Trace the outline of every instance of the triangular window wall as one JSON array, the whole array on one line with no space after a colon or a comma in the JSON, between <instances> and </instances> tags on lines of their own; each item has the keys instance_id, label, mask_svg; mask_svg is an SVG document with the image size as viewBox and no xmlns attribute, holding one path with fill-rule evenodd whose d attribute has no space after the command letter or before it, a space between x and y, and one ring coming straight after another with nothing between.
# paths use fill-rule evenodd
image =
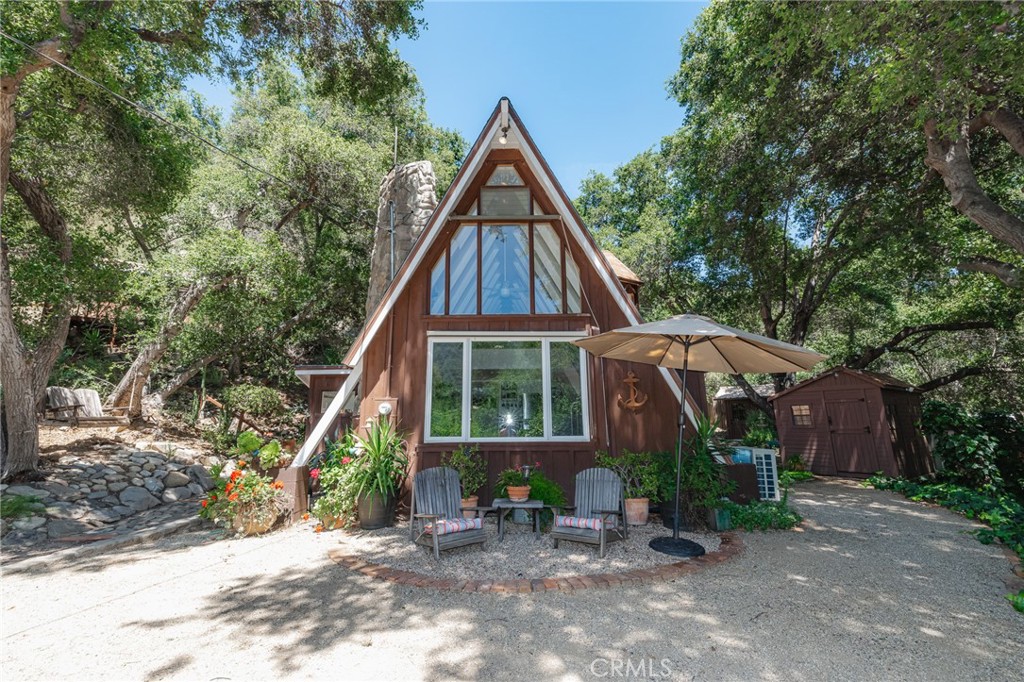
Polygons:
<instances>
[{"instance_id":1,"label":"triangular window wall","mask_svg":"<svg viewBox=\"0 0 1024 682\"><path fill-rule=\"evenodd\" d=\"M431 269L428 309L430 315L543 315L576 314L581 312L580 270L566 245L567 236L561 223L551 221L551 217L539 204L533 188L526 184L514 165L501 163L488 174L486 183L475 186L467 212L461 216L448 244Z\"/></svg>"}]
</instances>

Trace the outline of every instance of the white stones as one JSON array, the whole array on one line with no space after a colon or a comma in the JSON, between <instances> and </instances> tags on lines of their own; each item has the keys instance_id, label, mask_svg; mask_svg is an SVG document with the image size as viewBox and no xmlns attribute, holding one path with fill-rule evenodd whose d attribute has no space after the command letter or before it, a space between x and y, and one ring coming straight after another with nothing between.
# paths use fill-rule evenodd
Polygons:
<instances>
[{"instance_id":1,"label":"white stones","mask_svg":"<svg viewBox=\"0 0 1024 682\"><path fill-rule=\"evenodd\" d=\"M144 488L136 486L132 486L127 488L120 493L119 498L123 505L131 508L136 511L148 509L158 505L160 501Z\"/></svg>"},{"instance_id":2,"label":"white stones","mask_svg":"<svg viewBox=\"0 0 1024 682\"><path fill-rule=\"evenodd\" d=\"M215 485L214 481L207 470L202 465L192 465L187 470L188 474L192 481L200 485L204 491L211 490Z\"/></svg>"},{"instance_id":3,"label":"white stones","mask_svg":"<svg viewBox=\"0 0 1024 682\"><path fill-rule=\"evenodd\" d=\"M174 502L192 497L194 493L187 487L176 487L174 488L170 488L164 491L162 498L164 503Z\"/></svg>"},{"instance_id":4,"label":"white stones","mask_svg":"<svg viewBox=\"0 0 1024 682\"><path fill-rule=\"evenodd\" d=\"M170 471L164 479L163 481L165 488L175 488L188 485L191 479L190 479L189 475L180 471Z\"/></svg>"},{"instance_id":5,"label":"white stones","mask_svg":"<svg viewBox=\"0 0 1024 682\"><path fill-rule=\"evenodd\" d=\"M22 530L33 530L42 526L46 523L46 517L32 516L30 517L15 520L12 525L15 529Z\"/></svg>"},{"instance_id":6,"label":"white stones","mask_svg":"<svg viewBox=\"0 0 1024 682\"><path fill-rule=\"evenodd\" d=\"M48 498L53 495L47 490L23 485L15 485L9 487L4 491L7 495L16 496L33 496L41 498Z\"/></svg>"}]
</instances>

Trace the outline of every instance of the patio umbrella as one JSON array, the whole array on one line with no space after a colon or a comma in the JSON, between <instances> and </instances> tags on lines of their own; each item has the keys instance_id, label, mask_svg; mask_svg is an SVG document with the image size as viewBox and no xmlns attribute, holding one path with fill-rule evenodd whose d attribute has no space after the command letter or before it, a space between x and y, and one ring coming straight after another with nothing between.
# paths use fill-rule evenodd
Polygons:
<instances>
[{"instance_id":1,"label":"patio umbrella","mask_svg":"<svg viewBox=\"0 0 1024 682\"><path fill-rule=\"evenodd\" d=\"M791 372L810 369L826 357L808 349L723 325L703 316L686 314L659 321L630 326L573 342L598 357L682 369L683 398L680 402L679 429L677 452L675 509L672 538L663 537L652 540L649 545L657 551L677 556L698 556L705 552L700 545L679 537L680 478L685 420L685 388L688 369L731 374Z\"/></svg>"}]
</instances>

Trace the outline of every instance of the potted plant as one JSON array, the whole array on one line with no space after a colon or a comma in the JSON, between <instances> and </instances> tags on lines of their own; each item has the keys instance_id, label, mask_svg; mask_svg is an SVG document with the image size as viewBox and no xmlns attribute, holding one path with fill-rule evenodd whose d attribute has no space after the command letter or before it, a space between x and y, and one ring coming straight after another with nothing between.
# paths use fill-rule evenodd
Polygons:
<instances>
[{"instance_id":1,"label":"potted plant","mask_svg":"<svg viewBox=\"0 0 1024 682\"><path fill-rule=\"evenodd\" d=\"M348 431L340 440L328 444L327 450L316 458L316 464L310 470L310 478L317 493L310 512L321 522L319 528L329 530L353 525L358 521L357 506L358 491L355 485L355 475L358 465L350 466L361 453L358 438L352 431Z\"/></svg>"},{"instance_id":2,"label":"potted plant","mask_svg":"<svg viewBox=\"0 0 1024 682\"><path fill-rule=\"evenodd\" d=\"M682 458L680 508L680 528L691 528L707 523L707 511L721 506L721 498L727 497L736 484L727 478L722 465L715 461L714 455L730 451L728 447L721 443L716 434L717 424L704 416L697 419L696 432L685 444ZM666 527L673 528L675 485L675 453L666 459L667 467L662 478L665 488L662 493L661 516Z\"/></svg>"},{"instance_id":3,"label":"potted plant","mask_svg":"<svg viewBox=\"0 0 1024 682\"><path fill-rule=\"evenodd\" d=\"M626 518L629 525L646 525L649 517L649 506L651 501L657 502L659 498L659 477L650 453L636 453L624 449L620 456L615 457L605 452L599 452L596 461L597 465L613 470L622 480L624 488Z\"/></svg>"},{"instance_id":4,"label":"potted plant","mask_svg":"<svg viewBox=\"0 0 1024 682\"><path fill-rule=\"evenodd\" d=\"M271 528L281 516L283 509L281 502L283 483L262 475L248 467L246 460L239 460L234 470L224 476L223 467L214 467L211 473L215 476L216 486L201 503L200 515L222 525L227 525L243 535L251 535L265 532Z\"/></svg>"},{"instance_id":5,"label":"potted plant","mask_svg":"<svg viewBox=\"0 0 1024 682\"><path fill-rule=\"evenodd\" d=\"M506 469L499 474L496 486L496 490L500 495L503 491L512 502L521 502L529 499L531 487L529 483L528 474L528 470L521 465L515 467Z\"/></svg>"},{"instance_id":6,"label":"potted plant","mask_svg":"<svg viewBox=\"0 0 1024 682\"><path fill-rule=\"evenodd\" d=\"M403 437L388 417L382 415L373 422L366 437L356 437L358 454L346 467L345 486L355 497L360 528L369 530L386 527L393 523L398 494L406 478L408 465L407 446Z\"/></svg>"},{"instance_id":7,"label":"potted plant","mask_svg":"<svg viewBox=\"0 0 1024 682\"><path fill-rule=\"evenodd\" d=\"M462 445L456 449L442 455L441 464L457 470L460 479L462 503L463 507L478 507L479 497L476 493L486 484L486 463L479 454L477 446ZM477 512L463 512L465 518L473 518Z\"/></svg>"}]
</instances>

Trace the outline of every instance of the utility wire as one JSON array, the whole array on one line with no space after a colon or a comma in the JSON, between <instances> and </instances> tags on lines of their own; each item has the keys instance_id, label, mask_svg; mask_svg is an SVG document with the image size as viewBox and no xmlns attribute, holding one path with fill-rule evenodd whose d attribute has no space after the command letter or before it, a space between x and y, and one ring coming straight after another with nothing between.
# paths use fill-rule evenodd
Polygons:
<instances>
[{"instance_id":1,"label":"utility wire","mask_svg":"<svg viewBox=\"0 0 1024 682\"><path fill-rule=\"evenodd\" d=\"M320 202L344 212L344 209L321 197L311 194L306 190L226 149L209 139L167 118L142 104L129 99L113 91L104 85L18 39L0 29L0 36L18 44L81 79L104 91L120 101L187 136L194 138L214 150L231 158L246 168L253 170L287 187L316 202ZM327 218L340 225L345 224L326 211L314 206Z\"/></svg>"}]
</instances>

